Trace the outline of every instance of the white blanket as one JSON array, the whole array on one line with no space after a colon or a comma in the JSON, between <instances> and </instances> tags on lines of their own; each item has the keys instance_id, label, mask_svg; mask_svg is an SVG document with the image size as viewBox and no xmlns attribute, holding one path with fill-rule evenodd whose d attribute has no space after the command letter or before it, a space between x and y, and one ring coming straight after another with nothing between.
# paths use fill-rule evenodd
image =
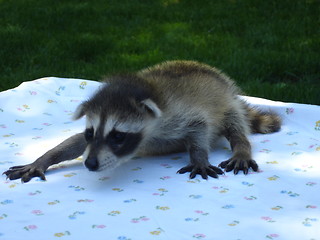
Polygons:
<instances>
[{"instance_id":1,"label":"white blanket","mask_svg":"<svg viewBox=\"0 0 320 240\"><path fill-rule=\"evenodd\" d=\"M303 240L320 239L320 106L277 102L256 98L247 98L248 102L278 112L284 120L281 132L266 135L258 134L249 136L253 146L253 156L260 166L260 172L246 175L227 173L218 179L203 180L198 176L192 180L188 180L188 174L176 174L177 170L186 165L188 161L188 154L184 153L158 157L134 159L121 166L112 172L91 173L85 168L79 159L57 165L46 173L47 181L40 181L37 177L23 185L20 180L8 181L3 174L0 183L0 239L11 240L62 239L127 240L192 240L196 239L251 240L267 239L284 240ZM86 80L57 78L46 78L24 83L17 88L0 93L0 173L12 166L29 163L66 138L84 130L84 119L75 122L71 122L71 116L77 105L93 93L100 83ZM210 160L213 165L217 165L231 156L230 147L226 141L221 141L210 155Z\"/></svg>"}]
</instances>

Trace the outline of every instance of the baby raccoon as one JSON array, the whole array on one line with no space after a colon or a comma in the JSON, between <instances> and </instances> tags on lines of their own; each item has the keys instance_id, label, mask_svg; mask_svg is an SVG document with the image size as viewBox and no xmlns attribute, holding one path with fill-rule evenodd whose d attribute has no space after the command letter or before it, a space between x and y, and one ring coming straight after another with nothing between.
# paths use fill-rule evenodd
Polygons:
<instances>
[{"instance_id":1,"label":"baby raccoon","mask_svg":"<svg viewBox=\"0 0 320 240\"><path fill-rule=\"evenodd\" d=\"M157 155L175 152L188 151L191 163L177 171L182 174L190 171L190 178L194 178L198 174L206 180L209 176L215 178L224 173L219 167L228 172L233 170L235 174L242 170L246 175L251 167L253 171L258 171L258 165L251 157L251 146L247 137L250 132L259 133L269 133L279 131L282 120L275 113L263 112L250 107L238 96L239 91L232 80L218 70L207 65L192 61L168 61L132 74L108 77L105 84L99 89L93 97L79 106L76 110L73 118L78 119L86 115L86 128L84 132L71 137L49 151L32 163L27 165L12 167L4 173L11 180L21 178L23 182L27 182L33 177L38 176L45 180L44 173L51 165L83 155L84 165L91 171L99 171L105 169L111 169L135 156ZM219 136L224 136L229 140L233 153L232 157L228 160L221 162L218 167L211 165L208 160L208 153Z\"/></svg>"}]
</instances>

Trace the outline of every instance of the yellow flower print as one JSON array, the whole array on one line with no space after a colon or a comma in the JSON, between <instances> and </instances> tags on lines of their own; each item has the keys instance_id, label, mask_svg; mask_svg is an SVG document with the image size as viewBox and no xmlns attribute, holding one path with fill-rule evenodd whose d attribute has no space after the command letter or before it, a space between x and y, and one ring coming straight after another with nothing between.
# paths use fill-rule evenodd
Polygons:
<instances>
[{"instance_id":1,"label":"yellow flower print","mask_svg":"<svg viewBox=\"0 0 320 240\"><path fill-rule=\"evenodd\" d=\"M84 81L80 83L79 87L80 89L84 89L87 84L87 83L88 82Z\"/></svg>"},{"instance_id":2,"label":"yellow flower print","mask_svg":"<svg viewBox=\"0 0 320 240\"><path fill-rule=\"evenodd\" d=\"M114 188L111 190L119 192L125 191L123 189L119 188Z\"/></svg>"},{"instance_id":3,"label":"yellow flower print","mask_svg":"<svg viewBox=\"0 0 320 240\"><path fill-rule=\"evenodd\" d=\"M228 224L228 226L235 226L239 224L241 222L237 221L233 221L232 223Z\"/></svg>"},{"instance_id":4,"label":"yellow flower print","mask_svg":"<svg viewBox=\"0 0 320 240\"><path fill-rule=\"evenodd\" d=\"M69 235L70 235L72 234L68 231L66 231L62 233L55 233L54 236L57 237L61 237Z\"/></svg>"},{"instance_id":5,"label":"yellow flower print","mask_svg":"<svg viewBox=\"0 0 320 240\"><path fill-rule=\"evenodd\" d=\"M155 236L162 234L160 233L164 232L164 230L160 228L158 228L154 231L151 231L150 234L153 235L157 235Z\"/></svg>"},{"instance_id":6,"label":"yellow flower print","mask_svg":"<svg viewBox=\"0 0 320 240\"><path fill-rule=\"evenodd\" d=\"M280 177L275 175L273 176L268 178L268 180L273 181L275 181Z\"/></svg>"},{"instance_id":7,"label":"yellow flower print","mask_svg":"<svg viewBox=\"0 0 320 240\"><path fill-rule=\"evenodd\" d=\"M164 211L171 209L167 206L156 206L156 209Z\"/></svg>"},{"instance_id":8,"label":"yellow flower print","mask_svg":"<svg viewBox=\"0 0 320 240\"><path fill-rule=\"evenodd\" d=\"M117 211L112 211L107 214L110 216L116 216L120 214L122 212L115 210Z\"/></svg>"}]
</instances>

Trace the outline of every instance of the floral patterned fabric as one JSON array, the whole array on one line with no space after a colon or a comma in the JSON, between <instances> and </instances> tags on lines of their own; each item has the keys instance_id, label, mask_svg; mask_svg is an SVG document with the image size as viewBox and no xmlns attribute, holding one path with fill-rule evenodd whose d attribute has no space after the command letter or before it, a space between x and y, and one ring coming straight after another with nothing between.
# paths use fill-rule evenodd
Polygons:
<instances>
[{"instance_id":1,"label":"floral patterned fabric","mask_svg":"<svg viewBox=\"0 0 320 240\"><path fill-rule=\"evenodd\" d=\"M320 239L320 107L316 106L290 103L275 102L257 98L246 98L248 102L265 109L270 109L280 114L284 121L280 132L266 135L258 134L249 136L253 147L253 157L259 163L260 171L246 175L227 173L218 179L203 180L198 176L191 181L187 175L176 174L176 171L188 163L188 155L184 153L165 156L133 159L111 172L91 173L82 165L81 158L54 166L46 173L47 181L42 181L37 178L32 179L29 183L23 184L19 180L11 181L2 176L0 182L0 240L68 239L123 240L192 240L196 239L253 240L265 239L286 240L303 240ZM17 88L0 93L0 171L3 172L13 165L21 165L31 162L67 137L84 130L84 119L75 122L71 122L71 116L77 105L91 95L101 83L77 79L45 78L24 83ZM230 146L225 140L221 140L210 154L210 160L213 165L217 165L231 156Z\"/></svg>"}]
</instances>

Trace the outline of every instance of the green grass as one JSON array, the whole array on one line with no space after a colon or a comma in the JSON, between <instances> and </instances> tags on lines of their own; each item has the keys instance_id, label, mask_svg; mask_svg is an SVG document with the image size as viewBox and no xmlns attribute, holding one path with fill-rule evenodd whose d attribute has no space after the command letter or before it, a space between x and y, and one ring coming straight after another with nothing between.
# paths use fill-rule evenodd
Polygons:
<instances>
[{"instance_id":1,"label":"green grass","mask_svg":"<svg viewBox=\"0 0 320 240\"><path fill-rule=\"evenodd\" d=\"M47 76L71 77L100 80L104 75L126 71L134 71L162 61L174 59L188 59L201 61L217 67L235 79L245 92L249 95L284 101L320 104L320 0L314 0L151 0L121 0L0 0L0 90L12 88L25 81Z\"/></svg>"}]
</instances>

